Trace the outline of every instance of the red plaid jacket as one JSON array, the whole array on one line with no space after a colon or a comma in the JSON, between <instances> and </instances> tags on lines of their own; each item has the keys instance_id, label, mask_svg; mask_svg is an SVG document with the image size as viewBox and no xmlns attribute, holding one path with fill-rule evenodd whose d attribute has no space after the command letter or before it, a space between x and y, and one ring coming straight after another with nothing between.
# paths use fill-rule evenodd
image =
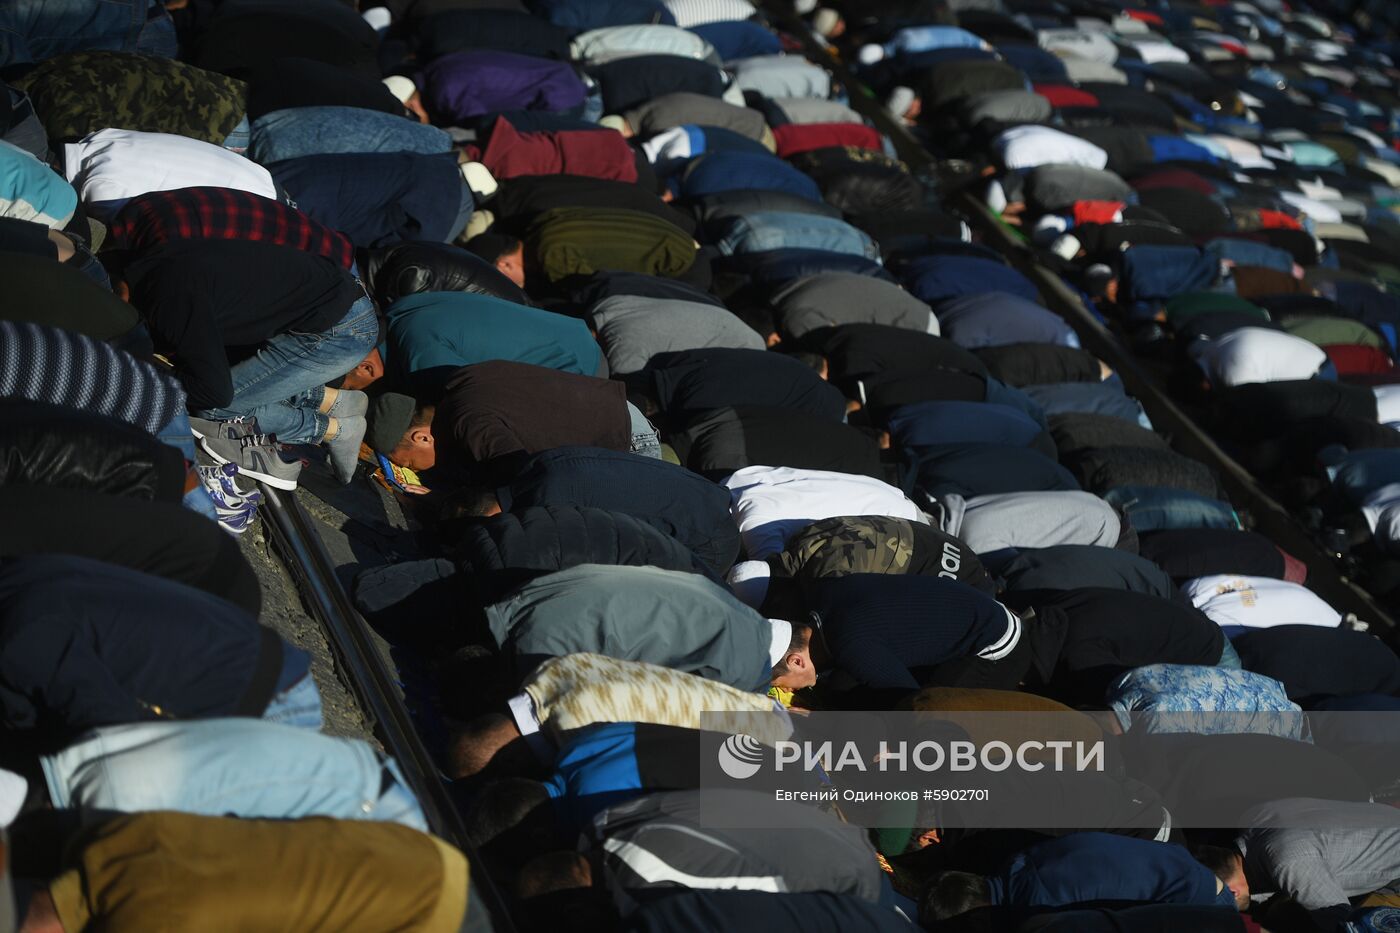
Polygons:
<instances>
[{"instance_id":1,"label":"red plaid jacket","mask_svg":"<svg viewBox=\"0 0 1400 933\"><path fill-rule=\"evenodd\" d=\"M137 250L165 242L192 239L228 239L251 240L289 246L325 257L349 269L354 261L354 247L347 237L313 220L295 208L249 192L215 187L191 187L140 195L127 203L112 222L109 234L117 248Z\"/></svg>"}]
</instances>

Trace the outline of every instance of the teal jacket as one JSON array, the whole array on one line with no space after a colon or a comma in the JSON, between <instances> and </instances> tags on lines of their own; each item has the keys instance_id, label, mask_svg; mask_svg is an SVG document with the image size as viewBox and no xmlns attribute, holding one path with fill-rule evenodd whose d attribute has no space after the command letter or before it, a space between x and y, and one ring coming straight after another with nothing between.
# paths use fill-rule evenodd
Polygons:
<instances>
[{"instance_id":1,"label":"teal jacket","mask_svg":"<svg viewBox=\"0 0 1400 933\"><path fill-rule=\"evenodd\" d=\"M602 353L584 321L484 295L464 292L429 292L404 296L386 310L385 340L380 348L391 384L428 395L440 390L449 376L464 366L495 360L519 362L587 376L597 375Z\"/></svg>"}]
</instances>

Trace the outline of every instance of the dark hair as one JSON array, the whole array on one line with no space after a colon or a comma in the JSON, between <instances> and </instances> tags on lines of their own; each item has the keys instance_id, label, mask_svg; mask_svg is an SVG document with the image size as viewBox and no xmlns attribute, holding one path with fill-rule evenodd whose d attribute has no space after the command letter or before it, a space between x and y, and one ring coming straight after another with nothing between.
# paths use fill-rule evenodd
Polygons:
<instances>
[{"instance_id":1,"label":"dark hair","mask_svg":"<svg viewBox=\"0 0 1400 933\"><path fill-rule=\"evenodd\" d=\"M455 732L449 739L446 752L446 771L454 780L479 774L491 765L498 752L512 741L510 732L515 728L511 719L502 713L488 713L474 719Z\"/></svg>"},{"instance_id":2,"label":"dark hair","mask_svg":"<svg viewBox=\"0 0 1400 933\"><path fill-rule=\"evenodd\" d=\"M439 516L439 521L443 523L453 522L458 519L485 516L500 506L495 489L491 487L474 485L466 485L453 490L444 495L441 501Z\"/></svg>"},{"instance_id":3,"label":"dark hair","mask_svg":"<svg viewBox=\"0 0 1400 933\"><path fill-rule=\"evenodd\" d=\"M942 921L990 904L990 886L985 876L959 871L944 871L934 876L925 888L919 905L920 920L925 924L935 921Z\"/></svg>"},{"instance_id":4,"label":"dark hair","mask_svg":"<svg viewBox=\"0 0 1400 933\"><path fill-rule=\"evenodd\" d=\"M757 304L743 306L732 309L732 313L758 334L766 339L776 331L776 323L774 315L769 308Z\"/></svg>"},{"instance_id":5,"label":"dark hair","mask_svg":"<svg viewBox=\"0 0 1400 933\"><path fill-rule=\"evenodd\" d=\"M827 365L827 360L822 354L803 350L788 352L787 355L800 362L819 373L823 371Z\"/></svg>"},{"instance_id":6,"label":"dark hair","mask_svg":"<svg viewBox=\"0 0 1400 933\"><path fill-rule=\"evenodd\" d=\"M493 872L502 877L512 877L534 856L559 844L556 825L548 791L542 783L524 778L507 778L489 784L474 798L463 819L467 837Z\"/></svg>"},{"instance_id":7,"label":"dark hair","mask_svg":"<svg viewBox=\"0 0 1400 933\"><path fill-rule=\"evenodd\" d=\"M575 851L554 851L537 856L522 869L517 878L517 897L526 900L572 889L591 887L591 867L585 856Z\"/></svg>"},{"instance_id":8,"label":"dark hair","mask_svg":"<svg viewBox=\"0 0 1400 933\"><path fill-rule=\"evenodd\" d=\"M772 668L771 675L773 679L790 673L786 663L786 658L790 655L807 649L810 643L813 630L810 626L793 623L792 628L792 633L790 641L782 660Z\"/></svg>"},{"instance_id":9,"label":"dark hair","mask_svg":"<svg viewBox=\"0 0 1400 933\"><path fill-rule=\"evenodd\" d=\"M490 263L496 262L500 257L514 253L522 247L522 241L516 237L501 233L487 232L473 237L465 243L465 249Z\"/></svg>"},{"instance_id":10,"label":"dark hair","mask_svg":"<svg viewBox=\"0 0 1400 933\"><path fill-rule=\"evenodd\" d=\"M1238 869L1237 861L1239 854L1236 850L1222 846L1208 845L1201 845L1193 848L1192 853L1196 860L1212 871L1222 882L1233 876Z\"/></svg>"}]
</instances>

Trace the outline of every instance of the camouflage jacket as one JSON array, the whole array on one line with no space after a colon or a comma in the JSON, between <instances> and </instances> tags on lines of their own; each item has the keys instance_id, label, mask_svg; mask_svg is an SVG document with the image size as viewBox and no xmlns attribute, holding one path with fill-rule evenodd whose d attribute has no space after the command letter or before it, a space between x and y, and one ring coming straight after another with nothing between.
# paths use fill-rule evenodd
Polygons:
<instances>
[{"instance_id":1,"label":"camouflage jacket","mask_svg":"<svg viewBox=\"0 0 1400 933\"><path fill-rule=\"evenodd\" d=\"M95 131L109 127L179 135L221 145L246 114L247 86L244 82L174 60L131 53L108 51L78 51L51 58L13 83L28 93L52 143L75 141Z\"/></svg>"}]
</instances>

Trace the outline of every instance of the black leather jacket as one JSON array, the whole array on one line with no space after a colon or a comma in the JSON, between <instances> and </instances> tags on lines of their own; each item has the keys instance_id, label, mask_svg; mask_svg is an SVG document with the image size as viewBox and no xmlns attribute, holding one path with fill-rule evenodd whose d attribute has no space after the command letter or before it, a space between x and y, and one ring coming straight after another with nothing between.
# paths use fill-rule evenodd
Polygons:
<instances>
[{"instance_id":1,"label":"black leather jacket","mask_svg":"<svg viewBox=\"0 0 1400 933\"><path fill-rule=\"evenodd\" d=\"M360 250L358 265L367 288L382 308L405 296L425 292L460 291L491 296L528 306L532 305L526 294L492 265L474 254L448 244L435 242L407 242L380 249Z\"/></svg>"},{"instance_id":2,"label":"black leather jacket","mask_svg":"<svg viewBox=\"0 0 1400 933\"><path fill-rule=\"evenodd\" d=\"M183 496L185 469L183 454L137 427L113 419L52 405L11 399L0 401L0 486L29 485L85 489L106 494L177 503Z\"/></svg>"}]
</instances>

